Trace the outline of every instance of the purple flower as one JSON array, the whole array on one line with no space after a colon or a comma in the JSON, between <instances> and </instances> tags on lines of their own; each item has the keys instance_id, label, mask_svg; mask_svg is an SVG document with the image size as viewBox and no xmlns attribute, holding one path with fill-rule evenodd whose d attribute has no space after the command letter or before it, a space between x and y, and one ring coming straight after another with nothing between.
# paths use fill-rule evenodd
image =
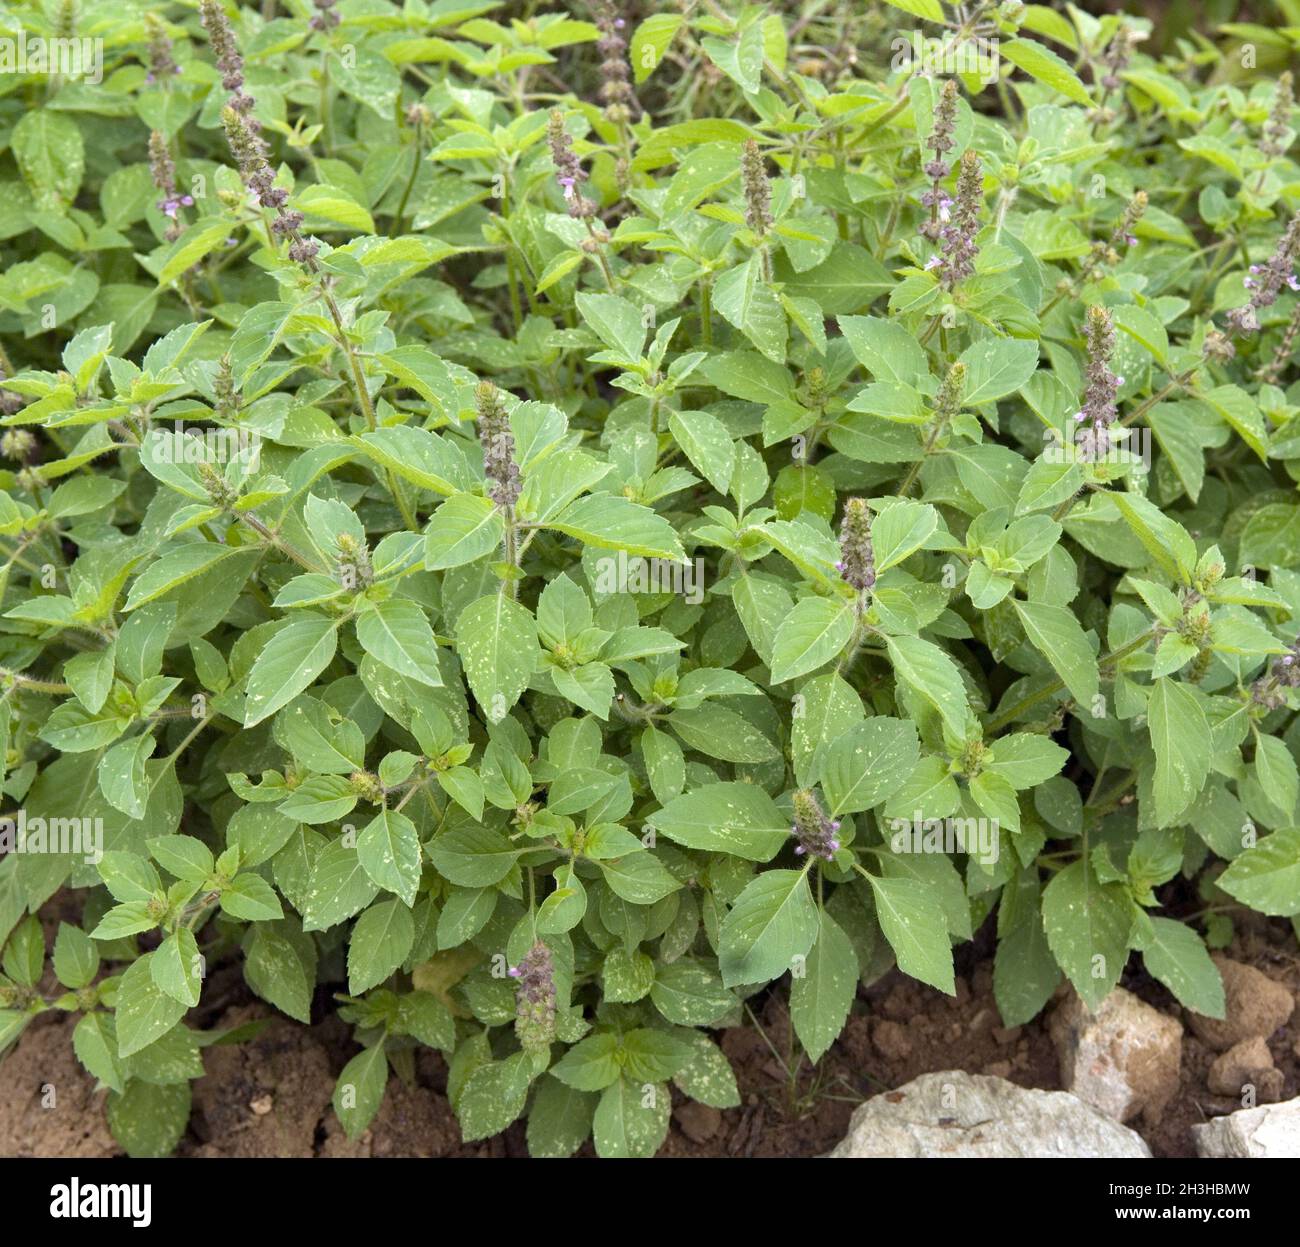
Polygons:
<instances>
[{"instance_id":1,"label":"purple flower","mask_svg":"<svg viewBox=\"0 0 1300 1247\"><path fill-rule=\"evenodd\" d=\"M337 0L312 0L318 13L310 19L308 24L313 31L327 31L339 25L340 17L338 13L334 11Z\"/></svg>"},{"instance_id":2,"label":"purple flower","mask_svg":"<svg viewBox=\"0 0 1300 1247\"><path fill-rule=\"evenodd\" d=\"M1079 417L1090 426L1077 437L1080 457L1084 462L1097 462L1104 458L1111 446L1110 428L1118 414L1116 395L1123 380L1110 370L1109 361L1113 352L1115 337L1110 315L1101 305L1093 305L1088 311L1085 332L1087 355L1085 399Z\"/></svg>"},{"instance_id":3,"label":"purple flower","mask_svg":"<svg viewBox=\"0 0 1300 1247\"><path fill-rule=\"evenodd\" d=\"M1280 291L1284 285L1291 289L1298 289L1294 269L1300 254L1300 212L1292 218L1270 259L1264 265L1250 265L1251 276L1243 279L1243 284L1252 293L1247 305L1229 311L1226 318L1230 332L1237 334L1252 332L1259 327L1258 312L1276 302Z\"/></svg>"},{"instance_id":4,"label":"purple flower","mask_svg":"<svg viewBox=\"0 0 1300 1247\"><path fill-rule=\"evenodd\" d=\"M978 154L968 148L962 157L956 196L956 211L940 232L940 253L938 267L941 285L950 290L974 273L979 248L976 239L983 202L983 185L981 164Z\"/></svg>"},{"instance_id":5,"label":"purple flower","mask_svg":"<svg viewBox=\"0 0 1300 1247\"><path fill-rule=\"evenodd\" d=\"M837 565L843 580L862 595L869 593L876 582L874 554L871 538L871 515L866 501L861 498L850 498L846 504L841 524L840 535L841 560Z\"/></svg>"},{"instance_id":6,"label":"purple flower","mask_svg":"<svg viewBox=\"0 0 1300 1247\"><path fill-rule=\"evenodd\" d=\"M515 459L515 443L508 416L497 389L491 382L484 380L476 387L476 402L480 443L483 451L485 475L490 483L489 494L497 505L504 510L514 506L521 492L521 474Z\"/></svg>"},{"instance_id":7,"label":"purple flower","mask_svg":"<svg viewBox=\"0 0 1300 1247\"><path fill-rule=\"evenodd\" d=\"M1260 150L1266 157L1275 158L1284 154L1290 145L1290 120L1294 102L1292 74L1285 72L1279 77L1273 106L1264 129L1264 137Z\"/></svg>"},{"instance_id":8,"label":"purple flower","mask_svg":"<svg viewBox=\"0 0 1300 1247\"><path fill-rule=\"evenodd\" d=\"M833 834L839 825L831 822L822 810L812 789L799 789L793 795L795 822L793 833L799 840L795 848L796 855L812 854L827 861L831 860L840 847L840 842Z\"/></svg>"},{"instance_id":9,"label":"purple flower","mask_svg":"<svg viewBox=\"0 0 1300 1247\"><path fill-rule=\"evenodd\" d=\"M510 974L517 979L516 1000L516 1036L526 1052L542 1052L548 1049L555 1036L557 993L553 960L550 950L544 942L538 940Z\"/></svg>"},{"instance_id":10,"label":"purple flower","mask_svg":"<svg viewBox=\"0 0 1300 1247\"><path fill-rule=\"evenodd\" d=\"M922 205L931 208L930 218L921 225L920 232L933 242L940 237L940 225L949 219L948 210L954 201L943 192L940 184L950 171L944 155L953 148L958 94L956 80L950 79L945 82L935 111L933 128L927 144L934 156L923 165L924 174L931 179L932 185L922 196Z\"/></svg>"},{"instance_id":11,"label":"purple flower","mask_svg":"<svg viewBox=\"0 0 1300 1247\"><path fill-rule=\"evenodd\" d=\"M148 51L149 69L145 80L150 83L179 74L180 70L173 57L173 44L167 33L167 27L153 12L147 12L144 19L149 42Z\"/></svg>"},{"instance_id":12,"label":"purple flower","mask_svg":"<svg viewBox=\"0 0 1300 1247\"><path fill-rule=\"evenodd\" d=\"M759 237L766 235L773 223L770 207L770 188L764 167L763 158L757 143L751 139L743 144L741 161L743 190L746 205L745 214L747 226Z\"/></svg>"},{"instance_id":13,"label":"purple flower","mask_svg":"<svg viewBox=\"0 0 1300 1247\"><path fill-rule=\"evenodd\" d=\"M548 124L548 138L558 183L567 202L569 215L576 219L588 219L595 215L598 206L592 201L578 192L577 187L586 179L586 175L573 148L573 141L564 128L563 114L558 110L552 110Z\"/></svg>"},{"instance_id":14,"label":"purple flower","mask_svg":"<svg viewBox=\"0 0 1300 1247\"><path fill-rule=\"evenodd\" d=\"M1286 696L1283 690L1300 688L1300 666L1296 663L1300 655L1300 638L1289 646L1288 652L1274 661L1269 672L1255 681L1251 687L1251 701L1267 709L1277 709L1286 703Z\"/></svg>"},{"instance_id":15,"label":"purple flower","mask_svg":"<svg viewBox=\"0 0 1300 1247\"><path fill-rule=\"evenodd\" d=\"M631 71L627 56L627 44L621 33L626 24L624 18L618 16L615 0L594 0L593 5L596 26L601 34L596 46L601 58L599 69L601 84L599 95L606 107L605 112L608 119L619 123L629 120L639 108L631 83Z\"/></svg>"}]
</instances>

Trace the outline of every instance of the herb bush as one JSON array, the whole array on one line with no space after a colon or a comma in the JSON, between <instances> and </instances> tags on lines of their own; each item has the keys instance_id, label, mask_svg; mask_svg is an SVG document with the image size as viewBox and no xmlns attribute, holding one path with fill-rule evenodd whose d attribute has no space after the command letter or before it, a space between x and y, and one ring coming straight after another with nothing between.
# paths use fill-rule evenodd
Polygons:
<instances>
[{"instance_id":1,"label":"herb bush","mask_svg":"<svg viewBox=\"0 0 1300 1247\"><path fill-rule=\"evenodd\" d=\"M1295 263L1300 242L1288 33L1240 29L1157 53L1146 20L1029 5L692 6L643 14L458 0L135 7L51 2L4 11L7 36L102 39L103 73L8 72L0 77L3 390L4 861L0 862L1 1034L7 1044L43 1009L74 1011L76 1056L106 1088L111 1128L132 1155L168 1153L184 1129L203 1047L224 1037L186 1025L209 967L236 960L251 991L305 1025L335 1003L360 1044L333 1096L348 1133L363 1129L422 1044L442 1051L464 1136L481 1139L525 1116L532 1154L651 1155L666 1135L672 1090L722 1108L738 1102L735 1079L709 1029L740 1023L755 992L784 991L806 1060L824 1056L865 982L891 967L951 993L954 946L996 928L995 995L1007 1026L1031 1020L1065 977L1095 1007L1134 959L1192 1010L1222 1013L1223 989L1206 948L1228 943L1235 913L1300 913L1296 614L1300 609ZM36 912L67 887L80 916L47 944Z\"/></svg>"}]
</instances>

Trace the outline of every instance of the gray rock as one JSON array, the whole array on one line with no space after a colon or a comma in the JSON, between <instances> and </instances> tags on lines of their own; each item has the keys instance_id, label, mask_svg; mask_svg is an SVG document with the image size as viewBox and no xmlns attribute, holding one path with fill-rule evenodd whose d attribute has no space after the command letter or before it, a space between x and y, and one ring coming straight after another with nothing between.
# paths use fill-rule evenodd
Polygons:
<instances>
[{"instance_id":1,"label":"gray rock","mask_svg":"<svg viewBox=\"0 0 1300 1247\"><path fill-rule=\"evenodd\" d=\"M1300 1097L1282 1103L1241 1110L1192 1127L1198 1155L1202 1157L1263 1158L1300 1158Z\"/></svg>"},{"instance_id":2,"label":"gray rock","mask_svg":"<svg viewBox=\"0 0 1300 1247\"><path fill-rule=\"evenodd\" d=\"M1092 1015L1073 991L1053 1012L1048 1028L1057 1052L1063 1088L1117 1121L1125 1122L1144 1111L1148 1121L1156 1121L1178 1090L1183 1032L1181 1023L1151 1007L1123 988L1114 988Z\"/></svg>"},{"instance_id":3,"label":"gray rock","mask_svg":"<svg viewBox=\"0 0 1300 1247\"><path fill-rule=\"evenodd\" d=\"M894 1091L875 1096L855 1110L845 1139L829 1154L830 1158L939 1157L947 1158L1009 1157L1052 1158L1149 1158L1152 1152L1138 1135L1068 1093L1026 1090L1000 1078L949 1071L922 1075Z\"/></svg>"}]
</instances>

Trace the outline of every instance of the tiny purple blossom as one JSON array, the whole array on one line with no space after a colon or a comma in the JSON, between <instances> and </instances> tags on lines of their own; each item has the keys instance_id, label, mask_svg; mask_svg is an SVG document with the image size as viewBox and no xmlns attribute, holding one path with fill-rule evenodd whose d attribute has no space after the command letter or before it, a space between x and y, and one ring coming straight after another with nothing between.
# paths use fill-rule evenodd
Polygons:
<instances>
[{"instance_id":1,"label":"tiny purple blossom","mask_svg":"<svg viewBox=\"0 0 1300 1247\"><path fill-rule=\"evenodd\" d=\"M1295 213L1272 255L1264 265L1250 265L1252 275L1243 279L1243 284L1251 293L1249 301L1243 306L1231 310L1227 315L1227 322L1230 333L1241 334L1255 331L1259 326L1258 311L1275 303L1282 288L1298 289L1292 283L1296 261L1300 256L1300 213Z\"/></svg>"},{"instance_id":2,"label":"tiny purple blossom","mask_svg":"<svg viewBox=\"0 0 1300 1247\"><path fill-rule=\"evenodd\" d=\"M795 848L795 854L801 856L807 854L829 861L840 846L833 834L833 825L821 808L814 793L808 789L800 789L793 794L793 802L796 824L796 832L799 842Z\"/></svg>"}]
</instances>

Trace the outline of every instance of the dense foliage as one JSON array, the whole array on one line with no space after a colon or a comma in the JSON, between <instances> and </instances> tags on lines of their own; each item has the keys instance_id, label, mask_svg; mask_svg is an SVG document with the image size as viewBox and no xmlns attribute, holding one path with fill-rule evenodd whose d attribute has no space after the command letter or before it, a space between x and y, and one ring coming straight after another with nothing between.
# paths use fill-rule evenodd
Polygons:
<instances>
[{"instance_id":1,"label":"dense foliage","mask_svg":"<svg viewBox=\"0 0 1300 1247\"><path fill-rule=\"evenodd\" d=\"M426 1044L447 1056L450 1095L467 1138L487 1137L525 1115L532 1154L650 1155L665 1137L673 1091L721 1108L738 1102L734 1076L709 1030L744 1022L755 992L784 991L807 1061L827 1053L864 983L891 967L951 993L954 945L996 929L996 998L1007 1026L1036 1016L1064 977L1095 1006L1133 960L1191 1009L1221 1014L1223 988L1205 947L1225 945L1242 908L1284 918L1300 913L1298 392L1300 197L1288 59L1296 31L1238 27L1157 49L1147 20L1020 4L579 5L353 0L234 6L54 0L0 9L10 64L0 78L0 361L4 858L0 863L0 1042L47 1008L75 1012L76 1055L108 1091L109 1122L132 1155L168 1153L183 1132L204 1046L243 1037L192 1025L208 969L236 962L253 993L304 1025L336 1005L360 1044L334 1091L338 1117L355 1135ZM100 72L32 61L49 37L102 40Z\"/></svg>"}]
</instances>

